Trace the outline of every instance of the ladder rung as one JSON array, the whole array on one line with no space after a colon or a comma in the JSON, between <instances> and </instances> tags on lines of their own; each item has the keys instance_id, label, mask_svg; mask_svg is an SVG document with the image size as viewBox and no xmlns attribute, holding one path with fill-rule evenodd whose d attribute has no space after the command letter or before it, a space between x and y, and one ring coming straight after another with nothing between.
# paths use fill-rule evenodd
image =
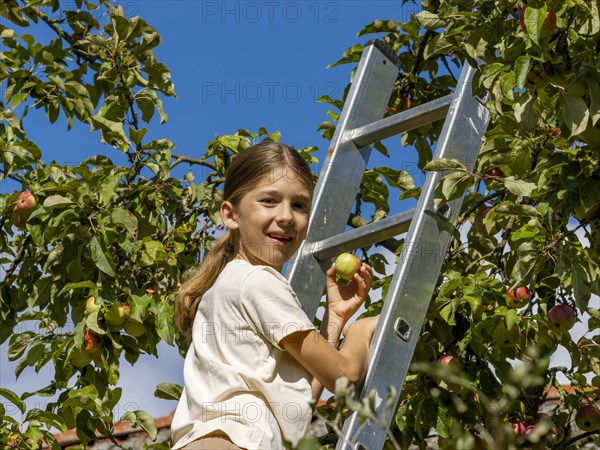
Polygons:
<instances>
[{"instance_id":1,"label":"ladder rung","mask_svg":"<svg viewBox=\"0 0 600 450\"><path fill-rule=\"evenodd\" d=\"M319 261L325 261L347 251L353 250L371 245L401 234L407 232L415 210L416 209L412 209L366 225L320 241L309 244L308 248L313 249L312 254Z\"/></svg>"},{"instance_id":2,"label":"ladder rung","mask_svg":"<svg viewBox=\"0 0 600 450\"><path fill-rule=\"evenodd\" d=\"M351 130L351 140L360 148L399 134L439 120L445 117L455 95L452 94L388 117Z\"/></svg>"}]
</instances>

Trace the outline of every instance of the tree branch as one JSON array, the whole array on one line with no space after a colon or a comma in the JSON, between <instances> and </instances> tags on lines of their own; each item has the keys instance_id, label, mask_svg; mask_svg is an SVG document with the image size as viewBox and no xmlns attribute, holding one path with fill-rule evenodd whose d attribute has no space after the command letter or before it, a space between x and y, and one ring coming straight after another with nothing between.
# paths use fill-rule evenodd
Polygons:
<instances>
[{"instance_id":1,"label":"tree branch","mask_svg":"<svg viewBox=\"0 0 600 450\"><path fill-rule=\"evenodd\" d=\"M189 157L185 155L177 154L172 154L172 158L176 158L176 160L170 165L170 169L172 169L179 164L185 162L192 164L202 165L216 171L216 166L209 162L202 159Z\"/></svg>"}]
</instances>

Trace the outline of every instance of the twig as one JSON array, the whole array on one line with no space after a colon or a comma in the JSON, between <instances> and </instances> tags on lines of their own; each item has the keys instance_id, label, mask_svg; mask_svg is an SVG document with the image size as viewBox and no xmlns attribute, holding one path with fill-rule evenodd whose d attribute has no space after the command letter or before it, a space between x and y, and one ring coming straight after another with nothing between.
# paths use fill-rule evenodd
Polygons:
<instances>
[{"instance_id":1,"label":"twig","mask_svg":"<svg viewBox=\"0 0 600 450\"><path fill-rule=\"evenodd\" d=\"M170 169L173 169L177 165L183 162L205 166L211 169L216 171L216 166L209 162L202 159L189 157L189 156L178 154L171 154L172 158L176 158L176 160L170 165Z\"/></svg>"}]
</instances>

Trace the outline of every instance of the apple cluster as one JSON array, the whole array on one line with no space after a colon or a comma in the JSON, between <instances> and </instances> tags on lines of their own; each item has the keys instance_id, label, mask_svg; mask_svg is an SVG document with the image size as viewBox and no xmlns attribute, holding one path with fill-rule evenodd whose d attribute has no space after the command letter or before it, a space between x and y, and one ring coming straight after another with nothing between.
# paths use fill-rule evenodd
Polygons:
<instances>
[{"instance_id":1,"label":"apple cluster","mask_svg":"<svg viewBox=\"0 0 600 450\"><path fill-rule=\"evenodd\" d=\"M142 336L146 331L144 325L130 317L131 313L130 305L117 300L112 303L109 307L102 311L102 306L96 302L95 296L91 296L86 300L85 307L85 314L88 315L95 313L100 314L107 325L109 330L114 331L118 331L122 329L131 336L138 337ZM90 364L95 357L98 357L103 346L102 337L92 330L86 328L83 338L83 343L81 349L75 348L71 351L70 361L72 365L78 368L83 368Z\"/></svg>"}]
</instances>

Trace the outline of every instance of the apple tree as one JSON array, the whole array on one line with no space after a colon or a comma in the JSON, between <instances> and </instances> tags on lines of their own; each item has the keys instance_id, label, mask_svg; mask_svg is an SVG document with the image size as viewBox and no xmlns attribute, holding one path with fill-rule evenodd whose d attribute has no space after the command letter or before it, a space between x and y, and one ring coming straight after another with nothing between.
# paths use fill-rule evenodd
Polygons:
<instances>
[{"instance_id":1,"label":"apple tree","mask_svg":"<svg viewBox=\"0 0 600 450\"><path fill-rule=\"evenodd\" d=\"M123 392L118 386L121 362L136 363L141 353L155 355L161 339L185 352L187 343L173 330L173 295L188 269L197 264L219 230L218 209L222 180L231 156L261 139L277 140L279 135L262 128L255 133L241 129L233 135L218 136L201 149L190 150L187 155L174 152L174 142L160 134L160 125L168 119L161 99L176 95L168 68L155 57L154 48L162 42L159 33L141 17L126 17L122 7L108 1L8 0L0 3L2 51L0 55L0 79L3 95L0 104L0 181L14 191L0 193L0 254L3 274L0 289L0 342L7 343L9 360L16 361L16 375L50 366L54 376L34 392L16 393L0 386L0 446L36 450L41 439L53 448L60 448L51 431L75 428L83 445L97 440L96 433L110 437L117 423L125 421L144 428L153 439L157 435L153 418L145 411L129 411L117 418L114 412ZM99 153L74 164L61 164L46 157L52 150L28 135L34 116L64 130L83 125L91 129L90 147L100 147ZM178 398L181 387L166 383L157 386L155 396L168 399ZM53 398L44 407L28 408L25 401L34 394ZM302 150L309 160L316 147ZM168 443L155 443L155 448L168 448ZM206 179L196 179L201 167Z\"/></svg>"},{"instance_id":2,"label":"apple tree","mask_svg":"<svg viewBox=\"0 0 600 450\"><path fill-rule=\"evenodd\" d=\"M488 93L491 118L474 171L468 171L460 161L432 159L432 148L441 130L441 122L402 134L401 145L414 147L419 170L412 174L394 167L394 144L374 146L389 159L389 165L368 170L355 205L354 217L371 213L371 217L352 221L357 225L381 219L389 213L391 194L401 199L418 198L420 191L413 180L423 172L438 171L446 173L435 194L438 205L464 195L465 200L439 280L389 434L390 447L424 446L433 439L442 448L579 448L586 444L595 448L600 444L600 340L599 329L600 259L600 23L598 1L518 0L423 0L422 11L405 21L377 20L361 29L357 36L378 36L398 53L400 73L387 109L390 115L451 93L463 62L478 68L473 84L474 94ZM391 280L385 269L385 256L374 246L367 257L380 276L375 285L386 291ZM344 99L322 98L335 108L329 113L333 121L319 125L323 135L331 139ZM363 51L363 44L356 43L333 65L357 63ZM570 364L554 368L549 362L562 347L570 357ZM340 401L320 409L331 420L339 415ZM369 417L369 406L356 404L350 395L347 405ZM574 340L570 332L575 323L584 328L582 338ZM398 256L403 242L387 242L385 246ZM553 395L559 395L554 407L544 403ZM567 379L571 387L565 389L559 378ZM369 309L375 313L381 306L373 303Z\"/></svg>"}]
</instances>

